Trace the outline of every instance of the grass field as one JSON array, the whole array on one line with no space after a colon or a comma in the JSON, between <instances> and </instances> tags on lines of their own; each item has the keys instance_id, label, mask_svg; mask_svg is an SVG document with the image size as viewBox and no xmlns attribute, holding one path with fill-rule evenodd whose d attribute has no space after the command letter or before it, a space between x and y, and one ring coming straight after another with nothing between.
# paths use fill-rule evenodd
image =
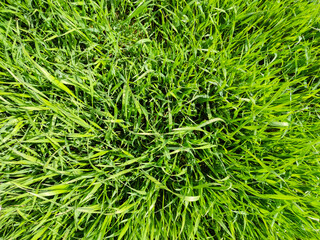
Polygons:
<instances>
[{"instance_id":1,"label":"grass field","mask_svg":"<svg viewBox=\"0 0 320 240\"><path fill-rule=\"evenodd\" d=\"M305 240L320 239L320 1L302 0L146 0L142 1L122 0L1 0L0 5L0 240L77 239L93 240L112 239L217 239L250 240L254 239Z\"/></svg>"}]
</instances>

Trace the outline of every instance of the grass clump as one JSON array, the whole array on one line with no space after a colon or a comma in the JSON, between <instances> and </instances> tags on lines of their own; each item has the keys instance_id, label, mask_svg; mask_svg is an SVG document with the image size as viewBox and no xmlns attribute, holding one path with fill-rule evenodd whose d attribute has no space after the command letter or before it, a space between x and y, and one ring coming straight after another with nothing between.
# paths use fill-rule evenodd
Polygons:
<instances>
[{"instance_id":1,"label":"grass clump","mask_svg":"<svg viewBox=\"0 0 320 240\"><path fill-rule=\"evenodd\" d=\"M320 239L320 167L319 163L320 123L319 119L320 89L320 5L318 1L201 0L197 1L159 0L132 1L9 0L0 2L0 239L195 239Z\"/></svg>"}]
</instances>

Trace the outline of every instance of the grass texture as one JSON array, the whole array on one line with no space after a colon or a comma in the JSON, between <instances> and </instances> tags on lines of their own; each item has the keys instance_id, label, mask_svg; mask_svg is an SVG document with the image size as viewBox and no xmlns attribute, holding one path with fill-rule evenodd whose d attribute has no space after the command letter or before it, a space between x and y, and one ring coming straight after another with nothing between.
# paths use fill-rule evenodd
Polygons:
<instances>
[{"instance_id":1,"label":"grass texture","mask_svg":"<svg viewBox=\"0 0 320 240\"><path fill-rule=\"evenodd\" d=\"M246 240L256 239L303 240L320 239L320 57L320 1L292 0L147 0L143 1L121 0L1 0L0 5L0 240L77 239L93 240L112 239L221 239Z\"/></svg>"}]
</instances>

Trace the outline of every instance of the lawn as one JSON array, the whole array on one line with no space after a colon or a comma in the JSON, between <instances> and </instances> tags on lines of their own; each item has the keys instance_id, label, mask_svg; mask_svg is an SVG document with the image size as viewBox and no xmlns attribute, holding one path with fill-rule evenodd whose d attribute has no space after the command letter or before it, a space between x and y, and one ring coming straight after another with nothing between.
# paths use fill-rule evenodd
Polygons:
<instances>
[{"instance_id":1,"label":"lawn","mask_svg":"<svg viewBox=\"0 0 320 240\"><path fill-rule=\"evenodd\" d=\"M288 240L320 240L320 2L315 0L145 0L0 0L0 240L64 240L141 239Z\"/></svg>"}]
</instances>

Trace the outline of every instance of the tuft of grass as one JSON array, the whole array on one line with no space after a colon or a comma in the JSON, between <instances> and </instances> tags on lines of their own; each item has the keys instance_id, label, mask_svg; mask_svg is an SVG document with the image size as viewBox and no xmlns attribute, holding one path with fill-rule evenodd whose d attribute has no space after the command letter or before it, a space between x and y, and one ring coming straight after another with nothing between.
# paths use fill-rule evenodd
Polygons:
<instances>
[{"instance_id":1,"label":"tuft of grass","mask_svg":"<svg viewBox=\"0 0 320 240\"><path fill-rule=\"evenodd\" d=\"M320 78L320 1L198 0L122 0L102 1L86 0L7 0L0 2L0 239L36 240L41 239L228 239L319 239L320 233Z\"/></svg>"}]
</instances>

